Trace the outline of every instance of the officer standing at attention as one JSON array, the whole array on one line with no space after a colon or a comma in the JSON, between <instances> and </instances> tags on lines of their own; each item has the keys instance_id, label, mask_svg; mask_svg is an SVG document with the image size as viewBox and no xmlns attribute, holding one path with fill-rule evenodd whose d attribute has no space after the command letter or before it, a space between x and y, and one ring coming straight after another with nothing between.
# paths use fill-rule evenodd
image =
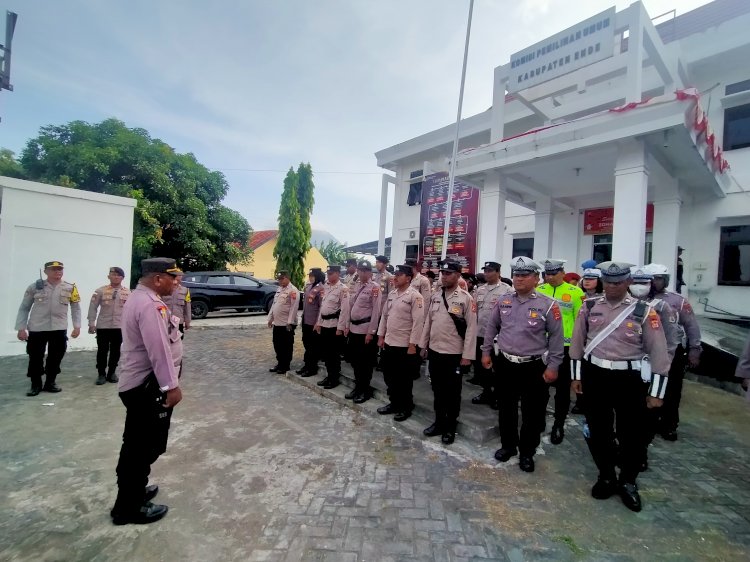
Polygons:
<instances>
[{"instance_id":1,"label":"officer standing at attention","mask_svg":"<svg viewBox=\"0 0 750 562\"><path fill-rule=\"evenodd\" d=\"M26 351L29 356L27 375L31 380L31 388L26 396L37 396L41 390L55 393L63 390L55 383L67 346L67 317L69 308L73 325L71 337L75 338L79 337L81 327L80 296L75 284L63 281L63 263L59 261L46 262L44 270L47 280L40 279L27 287L20 305L15 325L18 339L26 342ZM42 387L42 377L45 373L46 379ZM47 353L46 366L44 361L45 349Z\"/></svg>"},{"instance_id":2,"label":"officer standing at attention","mask_svg":"<svg viewBox=\"0 0 750 562\"><path fill-rule=\"evenodd\" d=\"M475 297L478 317L476 352L476 359L474 363L475 378L467 382L473 382L476 378L476 384L482 385L483 391L471 400L473 404L488 404L494 409L498 409L497 400L497 381L491 369L485 369L482 365L481 356L481 348L483 344L486 326L495 305L501 297L512 290L510 286L500 281L500 263L489 261L484 263L483 267L485 282L477 288ZM490 352L494 358L494 348Z\"/></svg>"},{"instance_id":3,"label":"officer standing at attention","mask_svg":"<svg viewBox=\"0 0 750 562\"><path fill-rule=\"evenodd\" d=\"M411 286L419 292L423 298L425 303L429 303L432 295L432 286L430 280L425 276L421 274L417 259L413 258L405 259L405 264L412 267L414 275L412 279ZM425 306L425 314L427 313L427 309ZM460 270L459 272L459 279L460 277Z\"/></svg>"},{"instance_id":4,"label":"officer standing at attention","mask_svg":"<svg viewBox=\"0 0 750 562\"><path fill-rule=\"evenodd\" d=\"M98 372L97 385L101 385L108 381L114 383L118 382L116 371L120 356L120 350L122 342L122 334L120 325L122 309L130 294L130 289L121 285L124 278L124 270L119 267L110 267L108 277L111 283L96 289L91 299L88 314L88 333L96 334L97 346L96 368Z\"/></svg>"},{"instance_id":5,"label":"officer standing at attention","mask_svg":"<svg viewBox=\"0 0 750 562\"><path fill-rule=\"evenodd\" d=\"M189 329L192 317L191 304L191 298L189 288L182 286L182 280L185 272L179 271L175 277L175 281L177 285L175 290L171 295L163 297L163 302L167 305L172 315L177 316L180 321L179 329L183 336L183 340L185 330Z\"/></svg>"},{"instance_id":6,"label":"officer standing at attention","mask_svg":"<svg viewBox=\"0 0 750 562\"><path fill-rule=\"evenodd\" d=\"M589 448L599 471L599 476L590 493L596 499L606 499L618 492L625 506L634 511L641 511L642 505L635 480L646 457L645 425L647 418L647 408L660 407L666 390L669 365L666 340L659 316L648 304L640 302L628 295L631 278L631 264L610 261L599 264L604 285L604 296L588 301L581 309L575 325L570 351L574 392L586 395L586 414L590 432ZM616 477L617 447L615 443L615 423L620 452L619 465L621 469L618 483ZM650 382L647 389L643 381Z\"/></svg>"},{"instance_id":7,"label":"officer standing at attention","mask_svg":"<svg viewBox=\"0 0 750 562\"><path fill-rule=\"evenodd\" d=\"M340 265L329 265L327 272L328 279L325 285L319 315L314 329L320 336L321 354L326 366L327 376L316 384L326 389L332 389L339 385L339 380L341 368L341 359L340 354L343 332L348 323L349 311L349 288L340 281Z\"/></svg>"},{"instance_id":8,"label":"officer standing at attention","mask_svg":"<svg viewBox=\"0 0 750 562\"><path fill-rule=\"evenodd\" d=\"M702 350L701 341L701 332L693 310L688 300L680 294L667 290L670 275L666 266L652 263L646 266L646 270L653 275L651 297L663 300L669 304L677 315L680 340L686 342L683 346L681 342L675 353L669 373L670 384L664 397L664 403L659 412L659 421L657 431L666 441L676 441L678 437L677 430L679 423L679 412L684 376L687 366L694 369L699 365Z\"/></svg>"},{"instance_id":9,"label":"officer standing at attention","mask_svg":"<svg viewBox=\"0 0 750 562\"><path fill-rule=\"evenodd\" d=\"M536 288L538 292L556 300L560 309L562 317L564 344L564 359L559 369L558 376L554 383L555 391L555 405L554 422L550 437L551 443L555 445L560 444L564 438L564 423L570 409L570 365L569 348L576 317L585 298L584 292L578 287L564 281L565 272L564 268L565 260L548 259L543 262L545 282Z\"/></svg>"},{"instance_id":10,"label":"officer standing at attention","mask_svg":"<svg viewBox=\"0 0 750 562\"><path fill-rule=\"evenodd\" d=\"M276 277L279 283L279 288L275 293L272 306L269 312L268 327L273 329L273 344L276 355L277 364L268 371L284 374L289 370L293 353L294 333L297 323L299 291L290 281L288 271L279 271Z\"/></svg>"},{"instance_id":11,"label":"officer standing at attention","mask_svg":"<svg viewBox=\"0 0 750 562\"><path fill-rule=\"evenodd\" d=\"M424 301L418 291L410 286L413 273L412 267L407 265L398 265L393 279L394 288L387 296L378 330L378 344L382 351L382 367L390 403L377 409L378 414L384 415L395 413L394 421L404 421L410 417L414 406L412 393L413 381L418 378L421 361L416 349L421 336L424 318Z\"/></svg>"},{"instance_id":12,"label":"officer standing at attention","mask_svg":"<svg viewBox=\"0 0 750 562\"><path fill-rule=\"evenodd\" d=\"M303 366L295 372L303 377L317 376L318 368L318 362L320 353L319 346L319 336L314 329L319 313L322 300L325 278L321 268L311 268L308 277L308 282L304 285L302 325L302 341L305 349Z\"/></svg>"},{"instance_id":13,"label":"officer standing at attention","mask_svg":"<svg viewBox=\"0 0 750 562\"><path fill-rule=\"evenodd\" d=\"M514 290L504 295L493 309L485 330L482 351L482 364L487 369L493 368L492 347L496 336L498 351L494 363L499 389L499 424L502 448L496 451L494 457L501 462L506 462L520 451L519 468L527 473L535 470L534 455L540 442L540 436L545 428L545 412L549 395L548 384L555 381L563 356L563 333L560 309L555 300L536 291L541 265L527 257L516 257L511 261ZM520 399L522 423L519 437L518 424L518 407Z\"/></svg>"},{"instance_id":14,"label":"officer standing at attention","mask_svg":"<svg viewBox=\"0 0 750 562\"><path fill-rule=\"evenodd\" d=\"M372 266L369 261L363 260L358 263L358 282L355 289L350 296L350 312L347 325L344 330L344 336L348 337L349 354L355 377L355 388L344 396L348 399L353 399L353 403L362 403L368 400L371 396L370 384L377 354L377 333L380 317L382 292L379 284L372 280Z\"/></svg>"},{"instance_id":15,"label":"officer standing at attention","mask_svg":"<svg viewBox=\"0 0 750 562\"><path fill-rule=\"evenodd\" d=\"M469 293L459 287L458 282L461 272L461 264L447 259L441 266L442 280L442 287L431 296L429 308L426 314L420 342L422 358L429 358L429 369L434 398L435 422L423 431L424 435L431 436L442 434L442 442L447 445L453 443L460 409L462 381L461 365L468 367L475 358L477 330L477 314L476 305Z\"/></svg>"},{"instance_id":16,"label":"officer standing at attention","mask_svg":"<svg viewBox=\"0 0 750 562\"><path fill-rule=\"evenodd\" d=\"M379 284L384 295L387 295L393 287L393 280L392 282L393 275L386 269L389 261L388 257L381 255L375 256L375 268L376 270L373 275L373 280Z\"/></svg>"},{"instance_id":17,"label":"officer standing at attention","mask_svg":"<svg viewBox=\"0 0 750 562\"><path fill-rule=\"evenodd\" d=\"M346 273L343 279L343 284L347 286L351 290L358 281L357 268L357 260L353 258L346 259Z\"/></svg>"},{"instance_id":18,"label":"officer standing at attention","mask_svg":"<svg viewBox=\"0 0 750 562\"><path fill-rule=\"evenodd\" d=\"M110 513L115 525L152 523L162 518L168 512L168 506L150 503L159 490L157 485L148 486L148 478L152 465L166 449L172 410L182 399L177 366L181 364L183 348L178 318L170 313L160 297L170 295L175 288L174 276L179 271L174 260L169 258L150 258L141 261L142 277L123 308L121 325L123 337L121 371L118 387L120 398L126 408L126 415L121 450L116 470L118 489L117 499Z\"/></svg>"}]
</instances>

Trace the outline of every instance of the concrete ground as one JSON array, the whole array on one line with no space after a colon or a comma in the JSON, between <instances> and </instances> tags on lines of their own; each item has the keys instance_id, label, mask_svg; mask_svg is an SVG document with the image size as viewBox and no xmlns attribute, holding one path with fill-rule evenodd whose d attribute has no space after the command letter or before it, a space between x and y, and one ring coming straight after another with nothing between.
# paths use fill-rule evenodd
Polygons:
<instances>
[{"instance_id":1,"label":"concrete ground","mask_svg":"<svg viewBox=\"0 0 750 562\"><path fill-rule=\"evenodd\" d=\"M687 381L679 442L656 441L650 450L651 468L639 481L645 506L639 515L626 510L618 498L596 502L588 494L597 474L580 434L571 425L562 446L543 445L535 474L521 473L516 465L497 465L488 451L462 443L445 448L437 440L418 437L374 413L371 401L356 411L325 398L296 383L295 376L270 375L267 368L274 363L269 330L259 326L205 328L202 320L187 335L183 381L184 401L176 408L167 453L153 466L152 481L162 487L157 500L171 506L165 519L153 525L114 527L107 515L116 494L114 472L125 414L114 385L95 386L94 352L73 352L64 359L60 394L26 398L25 356L0 358L0 464L0 560L128 560L290 560L388 561L393 560L747 560L750 536L750 410L740 397ZM298 336L295 354L298 366L301 349Z\"/></svg>"}]
</instances>

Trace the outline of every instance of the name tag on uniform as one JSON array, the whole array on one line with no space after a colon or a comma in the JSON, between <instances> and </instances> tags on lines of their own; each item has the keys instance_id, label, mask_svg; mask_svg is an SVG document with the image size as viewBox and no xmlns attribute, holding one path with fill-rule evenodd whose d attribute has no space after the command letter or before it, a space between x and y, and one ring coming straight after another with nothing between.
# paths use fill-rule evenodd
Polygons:
<instances>
[{"instance_id":1,"label":"name tag on uniform","mask_svg":"<svg viewBox=\"0 0 750 562\"><path fill-rule=\"evenodd\" d=\"M537 312L533 310L529 310L529 315L528 313L529 318L533 319L538 318L538 314Z\"/></svg>"}]
</instances>

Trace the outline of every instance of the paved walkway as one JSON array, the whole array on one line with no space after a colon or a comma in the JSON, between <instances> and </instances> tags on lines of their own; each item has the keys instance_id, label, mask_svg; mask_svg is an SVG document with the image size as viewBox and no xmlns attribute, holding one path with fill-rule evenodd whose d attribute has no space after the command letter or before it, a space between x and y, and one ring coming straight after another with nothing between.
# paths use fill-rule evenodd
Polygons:
<instances>
[{"instance_id":1,"label":"paved walkway","mask_svg":"<svg viewBox=\"0 0 750 562\"><path fill-rule=\"evenodd\" d=\"M162 487L158 499L171 506L166 519L151 526L113 527L107 514L115 497L114 472L124 415L113 385L94 386L93 352L70 353L63 362L62 394L26 398L25 357L0 358L0 416L2 420L0 461L0 560L166 560L339 560L343 561L440 560L747 560L750 537L750 413L741 398L698 384L687 383L681 438L676 444L657 441L650 452L652 468L640 480L646 509L638 515L626 510L617 498L600 502L587 494L596 474L582 438L571 431L561 446L544 445L534 474L521 473L516 466L497 466L482 449L462 455L431 440L415 438L386 420L333 403L286 378L266 372L272 360L269 330L260 327L192 329L186 339L185 398L175 411L168 452L155 464L152 479Z\"/></svg>"}]
</instances>

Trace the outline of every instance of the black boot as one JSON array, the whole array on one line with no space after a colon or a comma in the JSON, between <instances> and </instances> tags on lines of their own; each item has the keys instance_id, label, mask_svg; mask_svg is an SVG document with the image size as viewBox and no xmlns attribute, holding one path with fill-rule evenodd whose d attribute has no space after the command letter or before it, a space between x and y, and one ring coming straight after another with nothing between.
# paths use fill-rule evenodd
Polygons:
<instances>
[{"instance_id":1,"label":"black boot","mask_svg":"<svg viewBox=\"0 0 750 562\"><path fill-rule=\"evenodd\" d=\"M564 428L562 423L555 422L552 429L550 436L550 440L552 444L557 445L563 442L564 436Z\"/></svg>"},{"instance_id":2,"label":"black boot","mask_svg":"<svg viewBox=\"0 0 750 562\"><path fill-rule=\"evenodd\" d=\"M29 397L36 396L40 393L42 388L42 384L41 379L32 379L31 384L31 389L25 394Z\"/></svg>"},{"instance_id":3,"label":"black boot","mask_svg":"<svg viewBox=\"0 0 750 562\"><path fill-rule=\"evenodd\" d=\"M114 369L107 375L106 380L111 383L116 383L120 380L119 379L115 373Z\"/></svg>"},{"instance_id":4,"label":"black boot","mask_svg":"<svg viewBox=\"0 0 750 562\"><path fill-rule=\"evenodd\" d=\"M95 384L97 385L101 385L105 384L107 379L106 374L103 370L100 370Z\"/></svg>"}]
</instances>

